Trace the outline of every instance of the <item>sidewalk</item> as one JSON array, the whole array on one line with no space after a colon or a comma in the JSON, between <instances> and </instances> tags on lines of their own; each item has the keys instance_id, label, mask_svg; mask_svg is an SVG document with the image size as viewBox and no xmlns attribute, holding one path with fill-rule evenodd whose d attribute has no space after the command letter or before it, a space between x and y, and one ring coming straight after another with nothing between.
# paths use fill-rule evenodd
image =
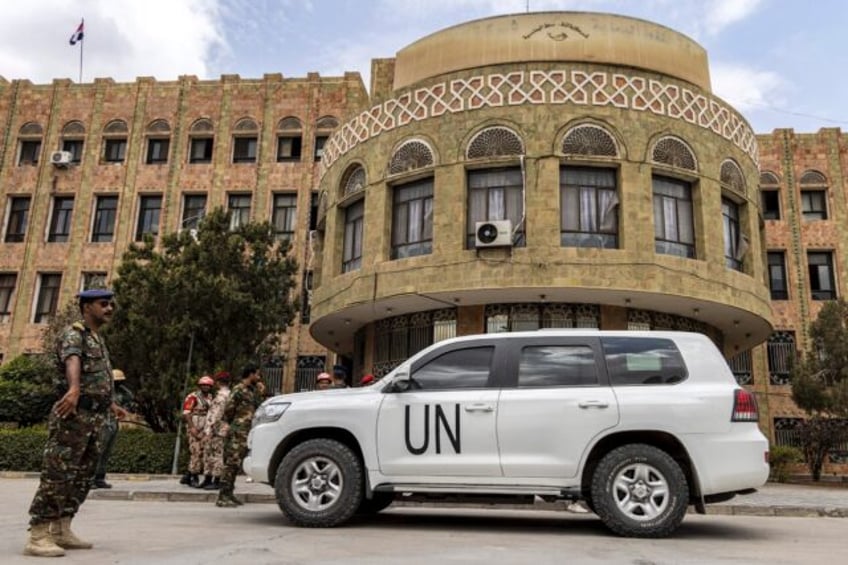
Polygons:
<instances>
[{"instance_id":1,"label":"sidewalk","mask_svg":"<svg viewBox=\"0 0 848 565\"><path fill-rule=\"evenodd\" d=\"M729 502L707 505L707 514L758 516L827 517L839 517L848 518L848 488L829 485L811 486L803 485L768 483L754 494L734 497ZM130 475L110 474L106 480L113 485L113 489L95 489L90 492L89 499L98 500L198 502L213 502L217 496L217 491L207 491L180 485L178 476L162 475ZM248 503L276 503L272 486L247 482L242 475L237 481L235 490L237 495ZM404 506L489 507L494 505L480 501L472 503L418 501L399 498L394 504ZM563 501L548 503L537 498L535 503L497 504L500 508L559 510L568 510L570 505ZM27 479L32 482L39 477L37 473L0 472L0 481Z\"/></svg>"}]
</instances>

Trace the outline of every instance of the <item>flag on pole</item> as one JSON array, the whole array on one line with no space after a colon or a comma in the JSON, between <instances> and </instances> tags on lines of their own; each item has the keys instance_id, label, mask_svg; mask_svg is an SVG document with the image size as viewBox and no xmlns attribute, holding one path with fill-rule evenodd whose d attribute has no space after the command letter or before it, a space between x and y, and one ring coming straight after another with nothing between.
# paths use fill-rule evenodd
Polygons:
<instances>
[{"instance_id":1,"label":"flag on pole","mask_svg":"<svg viewBox=\"0 0 848 565\"><path fill-rule=\"evenodd\" d=\"M78 42L82 41L84 37L84 20L82 20L75 32L71 35L69 42L71 46L75 45Z\"/></svg>"}]
</instances>

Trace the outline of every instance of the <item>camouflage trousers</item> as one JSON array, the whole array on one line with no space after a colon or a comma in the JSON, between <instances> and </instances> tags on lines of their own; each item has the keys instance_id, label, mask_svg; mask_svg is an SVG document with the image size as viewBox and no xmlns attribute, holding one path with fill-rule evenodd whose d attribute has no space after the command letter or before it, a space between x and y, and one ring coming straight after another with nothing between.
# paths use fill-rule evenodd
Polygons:
<instances>
[{"instance_id":1,"label":"camouflage trousers","mask_svg":"<svg viewBox=\"0 0 848 565\"><path fill-rule=\"evenodd\" d=\"M101 452L96 469L95 476L105 476L107 463L113 449L118 430L118 421L112 414L108 414L104 425L101 432Z\"/></svg>"},{"instance_id":2,"label":"camouflage trousers","mask_svg":"<svg viewBox=\"0 0 848 565\"><path fill-rule=\"evenodd\" d=\"M211 435L206 437L204 448L204 466L206 474L210 474L214 477L221 477L224 467L224 451L225 437L216 435Z\"/></svg>"},{"instance_id":3,"label":"camouflage trousers","mask_svg":"<svg viewBox=\"0 0 848 565\"><path fill-rule=\"evenodd\" d=\"M192 474L202 474L204 471L204 459L203 455L204 449L204 436L202 435L196 437L189 432L188 438L190 457L188 469L188 472Z\"/></svg>"},{"instance_id":4,"label":"camouflage trousers","mask_svg":"<svg viewBox=\"0 0 848 565\"><path fill-rule=\"evenodd\" d=\"M248 430L240 431L231 428L229 433L225 440L223 456L224 468L220 478L221 492L228 494L232 494L234 488L235 478L240 471L242 462L247 453L247 444Z\"/></svg>"},{"instance_id":5,"label":"camouflage trousers","mask_svg":"<svg viewBox=\"0 0 848 565\"><path fill-rule=\"evenodd\" d=\"M107 413L100 413L78 410L76 414L63 419L52 413L49 418L47 443L45 447L39 486L33 499L29 512L31 517L30 525L35 525L56 520L66 516L74 517L85 500L90 489L101 452L102 430L108 417Z\"/></svg>"}]
</instances>

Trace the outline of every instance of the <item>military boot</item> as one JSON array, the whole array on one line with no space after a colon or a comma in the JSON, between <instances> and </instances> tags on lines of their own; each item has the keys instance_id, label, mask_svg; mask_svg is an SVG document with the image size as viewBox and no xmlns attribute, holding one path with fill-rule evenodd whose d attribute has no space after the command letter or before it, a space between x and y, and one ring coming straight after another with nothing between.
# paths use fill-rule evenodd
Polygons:
<instances>
[{"instance_id":1,"label":"military boot","mask_svg":"<svg viewBox=\"0 0 848 565\"><path fill-rule=\"evenodd\" d=\"M191 473L187 472L181 477L181 478L179 482L180 484L185 485L189 485L191 480Z\"/></svg>"},{"instance_id":2,"label":"military boot","mask_svg":"<svg viewBox=\"0 0 848 565\"><path fill-rule=\"evenodd\" d=\"M64 556L65 552L63 548L56 544L50 532L50 523L41 523L30 527L30 532L29 539L24 549L24 554L34 556L53 557Z\"/></svg>"},{"instance_id":3,"label":"military boot","mask_svg":"<svg viewBox=\"0 0 848 565\"><path fill-rule=\"evenodd\" d=\"M244 502L235 496L234 493L229 493L229 497L235 504L239 506L244 505Z\"/></svg>"},{"instance_id":4,"label":"military boot","mask_svg":"<svg viewBox=\"0 0 848 565\"><path fill-rule=\"evenodd\" d=\"M198 485L197 484L197 488L204 489L209 489L210 485L214 484L213 483L213 479L211 474L205 474L203 482Z\"/></svg>"},{"instance_id":5,"label":"military boot","mask_svg":"<svg viewBox=\"0 0 848 565\"><path fill-rule=\"evenodd\" d=\"M237 507L239 504L233 499L232 495L220 490L216 502L216 507Z\"/></svg>"},{"instance_id":6,"label":"military boot","mask_svg":"<svg viewBox=\"0 0 848 565\"><path fill-rule=\"evenodd\" d=\"M193 487L197 487L199 483L199 478L198 474L191 474L188 486Z\"/></svg>"},{"instance_id":7,"label":"military boot","mask_svg":"<svg viewBox=\"0 0 848 565\"><path fill-rule=\"evenodd\" d=\"M220 489L220 479L219 477L215 477L210 483L202 487L206 490L216 490Z\"/></svg>"},{"instance_id":8,"label":"military boot","mask_svg":"<svg viewBox=\"0 0 848 565\"><path fill-rule=\"evenodd\" d=\"M54 542L63 549L91 549L93 544L80 539L71 531L71 516L65 516L56 521L50 523L50 533Z\"/></svg>"}]
</instances>

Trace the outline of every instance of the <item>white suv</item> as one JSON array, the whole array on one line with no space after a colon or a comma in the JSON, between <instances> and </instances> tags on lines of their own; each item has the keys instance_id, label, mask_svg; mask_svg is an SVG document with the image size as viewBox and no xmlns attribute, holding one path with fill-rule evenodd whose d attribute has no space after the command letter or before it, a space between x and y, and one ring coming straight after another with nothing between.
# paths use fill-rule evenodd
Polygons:
<instances>
[{"instance_id":1,"label":"white suv","mask_svg":"<svg viewBox=\"0 0 848 565\"><path fill-rule=\"evenodd\" d=\"M271 397L256 412L243 469L256 481L273 484L280 509L293 524L309 527L339 526L356 513L376 512L390 505L396 493L510 495L535 495L584 501L615 534L659 538L676 531L690 503L703 514L706 503L722 501L760 486L768 479L768 442L759 429L755 397L737 385L721 353L705 335L692 333L571 330L538 331L461 337L440 342L416 354L378 382L365 388L308 392Z\"/></svg>"}]
</instances>

